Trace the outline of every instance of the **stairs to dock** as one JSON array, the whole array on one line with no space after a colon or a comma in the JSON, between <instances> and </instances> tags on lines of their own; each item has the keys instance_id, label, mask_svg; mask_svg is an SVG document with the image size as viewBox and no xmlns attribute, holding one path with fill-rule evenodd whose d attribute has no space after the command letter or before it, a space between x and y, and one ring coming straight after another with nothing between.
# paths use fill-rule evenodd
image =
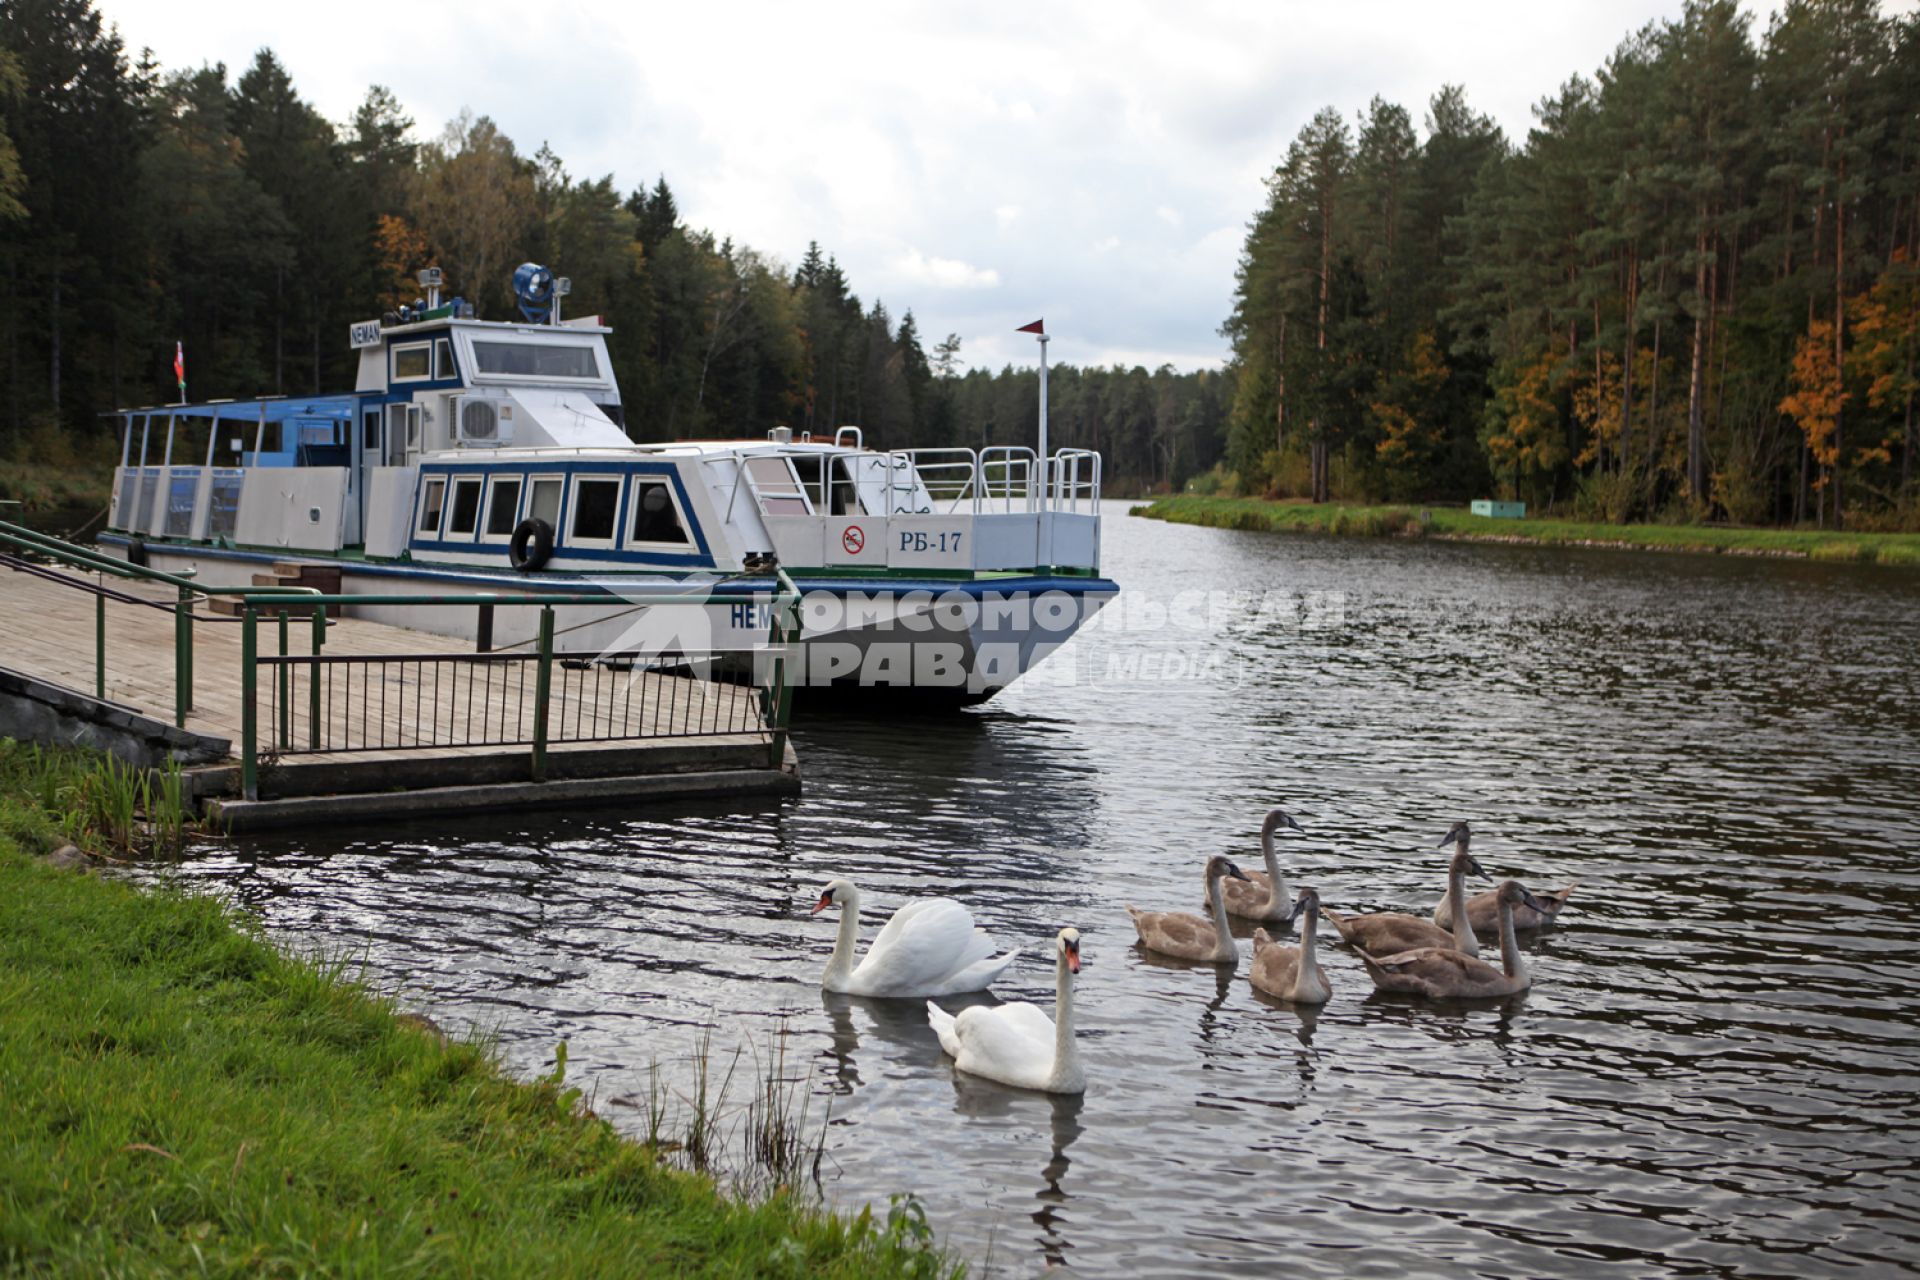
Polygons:
<instances>
[{"instance_id":1,"label":"stairs to dock","mask_svg":"<svg viewBox=\"0 0 1920 1280\"><path fill-rule=\"evenodd\" d=\"M304 587L326 594L341 594L343 568L337 565L316 564L309 562L275 562L268 573L253 574L253 585L263 587ZM262 616L276 616L284 612L289 618L310 618L314 607L289 603L283 606L258 605L258 613ZM208 607L213 613L233 617L240 616L244 607L238 599L229 597L215 597L208 601Z\"/></svg>"}]
</instances>

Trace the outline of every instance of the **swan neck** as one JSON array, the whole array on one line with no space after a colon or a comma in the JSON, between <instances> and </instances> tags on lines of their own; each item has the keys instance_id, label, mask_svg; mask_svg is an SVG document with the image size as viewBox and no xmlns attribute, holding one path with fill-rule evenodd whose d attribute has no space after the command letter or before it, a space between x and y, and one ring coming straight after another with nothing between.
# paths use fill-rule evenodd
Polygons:
<instances>
[{"instance_id":1,"label":"swan neck","mask_svg":"<svg viewBox=\"0 0 1920 1280\"><path fill-rule=\"evenodd\" d=\"M1234 948L1224 902L1224 895L1221 882L1223 876L1209 876L1207 882L1207 894L1216 936L1222 950L1230 951Z\"/></svg>"},{"instance_id":2,"label":"swan neck","mask_svg":"<svg viewBox=\"0 0 1920 1280\"><path fill-rule=\"evenodd\" d=\"M857 892L849 892L843 905L834 948L827 967L826 978L828 984L847 979L852 972L854 952L857 944L860 898Z\"/></svg>"},{"instance_id":3,"label":"swan neck","mask_svg":"<svg viewBox=\"0 0 1920 1280\"><path fill-rule=\"evenodd\" d=\"M1275 848L1275 840L1272 830L1262 830L1262 850L1265 867L1269 877L1271 905L1291 904L1294 895L1280 868Z\"/></svg>"},{"instance_id":4,"label":"swan neck","mask_svg":"<svg viewBox=\"0 0 1920 1280\"><path fill-rule=\"evenodd\" d=\"M1517 939L1513 907L1503 899L1499 905L1500 936L1503 965L1508 978L1524 983L1530 978Z\"/></svg>"},{"instance_id":5,"label":"swan neck","mask_svg":"<svg viewBox=\"0 0 1920 1280\"><path fill-rule=\"evenodd\" d=\"M1072 1022L1072 999L1073 975L1063 953L1056 960L1056 1002L1055 1017L1056 1037L1053 1076L1057 1082L1077 1079L1079 1071L1077 1049Z\"/></svg>"},{"instance_id":6,"label":"swan neck","mask_svg":"<svg viewBox=\"0 0 1920 1280\"><path fill-rule=\"evenodd\" d=\"M1451 908L1452 928L1456 949L1469 956L1479 957L1479 948L1466 908L1465 868L1457 863L1449 867L1448 896Z\"/></svg>"},{"instance_id":7,"label":"swan neck","mask_svg":"<svg viewBox=\"0 0 1920 1280\"><path fill-rule=\"evenodd\" d=\"M1316 913L1305 915L1299 933L1300 959L1296 987L1324 985L1317 961L1316 947L1318 922Z\"/></svg>"}]
</instances>

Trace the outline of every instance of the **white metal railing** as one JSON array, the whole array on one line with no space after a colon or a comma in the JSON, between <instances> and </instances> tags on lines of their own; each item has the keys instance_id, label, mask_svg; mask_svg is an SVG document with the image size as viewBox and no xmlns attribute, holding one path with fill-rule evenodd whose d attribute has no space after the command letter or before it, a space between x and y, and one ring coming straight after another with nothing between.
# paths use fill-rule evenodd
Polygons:
<instances>
[{"instance_id":1,"label":"white metal railing","mask_svg":"<svg viewBox=\"0 0 1920 1280\"><path fill-rule=\"evenodd\" d=\"M1081 449L1060 449L1048 462L1048 506L1055 511L1098 514L1101 483L1101 457L1097 452Z\"/></svg>"},{"instance_id":2,"label":"white metal railing","mask_svg":"<svg viewBox=\"0 0 1920 1280\"><path fill-rule=\"evenodd\" d=\"M1035 479L1036 459L1033 449L1022 446L991 446L980 450L981 499L975 510L998 514L1032 513L1038 510L1039 496Z\"/></svg>"},{"instance_id":3,"label":"white metal railing","mask_svg":"<svg viewBox=\"0 0 1920 1280\"><path fill-rule=\"evenodd\" d=\"M1042 469L1033 450L1023 446L990 446L979 451L961 447L897 450L889 453L888 514L1034 513L1044 509L1080 513L1097 513L1101 486L1101 455L1086 449L1061 449L1044 464L1044 485L1035 478Z\"/></svg>"},{"instance_id":4,"label":"white metal railing","mask_svg":"<svg viewBox=\"0 0 1920 1280\"><path fill-rule=\"evenodd\" d=\"M957 514L964 510L978 512L981 485L979 456L964 446L891 451L889 455L891 470L888 485L888 514Z\"/></svg>"}]
</instances>

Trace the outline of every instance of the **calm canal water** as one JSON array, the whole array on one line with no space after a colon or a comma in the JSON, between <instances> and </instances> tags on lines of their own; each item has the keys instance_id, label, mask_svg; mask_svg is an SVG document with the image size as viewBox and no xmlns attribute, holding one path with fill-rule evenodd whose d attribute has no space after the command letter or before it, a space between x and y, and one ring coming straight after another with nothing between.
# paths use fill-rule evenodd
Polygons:
<instances>
[{"instance_id":1,"label":"calm canal water","mask_svg":"<svg viewBox=\"0 0 1920 1280\"><path fill-rule=\"evenodd\" d=\"M798 734L807 794L788 806L526 817L255 840L206 852L189 873L227 886L283 939L365 951L372 973L443 1023L495 1029L514 1070L542 1071L560 1039L603 1113L633 1126L651 1062L673 1079L709 1027L717 1051L789 1031L788 1058L832 1116L825 1192L839 1206L916 1192L943 1238L994 1275L1024 1275L1061 1261L1086 1274L1817 1275L1885 1272L1920 1263L1920 866L1920 577L1895 571L1758 560L1288 537L1186 528L1130 519L1110 503L1105 563L1128 594L1067 656L987 707L927 722L812 717ZM1256 996L1244 976L1152 962L1136 950L1122 904L1193 909L1205 856L1223 850L1257 867L1256 827L1272 804L1286 805L1309 832L1282 845L1292 873L1337 908L1430 910L1444 865L1432 846L1455 819L1471 819L1488 870L1546 888L1582 880L1560 931L1528 946L1537 986L1507 1002L1443 1007L1376 995L1351 955L1323 951L1334 1000L1305 1014ZM868 895L867 937L904 896L951 893L1001 939L1029 950L998 994L1051 1004L1049 938L1070 922L1085 938L1077 1007L1091 1087L1083 1100L1053 1100L955 1076L918 1007L821 997L817 984L834 928L807 908L831 876L850 876Z\"/></svg>"}]
</instances>

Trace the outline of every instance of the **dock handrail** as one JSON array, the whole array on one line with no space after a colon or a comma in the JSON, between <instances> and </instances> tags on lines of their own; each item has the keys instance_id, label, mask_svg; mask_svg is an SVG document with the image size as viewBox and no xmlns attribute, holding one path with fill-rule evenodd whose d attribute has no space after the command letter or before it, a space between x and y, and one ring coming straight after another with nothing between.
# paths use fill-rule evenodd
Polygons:
<instances>
[{"instance_id":1,"label":"dock handrail","mask_svg":"<svg viewBox=\"0 0 1920 1280\"><path fill-rule=\"evenodd\" d=\"M129 579L159 582L206 596L222 595L241 596L252 594L307 595L316 593L315 589L306 587L217 586L193 582L189 575L174 574L104 555L63 539L5 521L0 521L0 542L65 561L77 567L96 570Z\"/></svg>"},{"instance_id":2,"label":"dock handrail","mask_svg":"<svg viewBox=\"0 0 1920 1280\"><path fill-rule=\"evenodd\" d=\"M110 557L65 540L8 521L0 521L0 545L56 560L81 569L117 576L126 580L160 583L174 588L175 725L182 728L192 707L193 667L192 607L196 596L230 595L303 596L318 594L310 587L219 587L196 583L187 576L169 573ZM95 642L96 673L95 696L105 700L106 639L105 594L96 593Z\"/></svg>"},{"instance_id":3,"label":"dock handrail","mask_svg":"<svg viewBox=\"0 0 1920 1280\"><path fill-rule=\"evenodd\" d=\"M307 720L311 749L319 749L322 702L321 683L313 669L321 664L326 612L329 606L401 605L539 607L535 653L521 658L536 665L530 746L530 772L535 783L546 780L555 658L579 657L555 653L555 605L606 605L607 594L559 593L521 594L472 593L456 595L410 594L317 594L300 599L300 607L313 609L313 641L310 655L289 654L287 610L279 610L279 655L263 657L259 652L258 629L260 606L275 604L273 596L242 596L242 795L248 799L257 799L260 741L258 702L259 666L266 665L277 671L275 706L280 748L292 749L292 667L309 666ZM798 638L800 591L785 571L776 566L772 619L769 625L769 677L759 689L762 723L768 736L769 768L781 769L786 751L791 704L787 648ZM696 591L621 592L619 602L635 607L709 605L724 598L710 588ZM507 655L497 652L435 658L439 662L493 662Z\"/></svg>"},{"instance_id":4,"label":"dock handrail","mask_svg":"<svg viewBox=\"0 0 1920 1280\"><path fill-rule=\"evenodd\" d=\"M555 659L572 660L580 655L555 654L555 608L559 606L606 606L611 598L604 592L417 594L329 594L304 586L209 586L180 575L130 563L9 522L0 521L0 546L89 571L174 588L175 601L153 600L43 570L43 566L0 551L0 563L95 594L96 697L106 699L106 603L109 599L172 611L175 616L175 724L183 728L192 706L193 669L192 606L196 598L216 595L235 598L240 609L242 712L240 755L243 796L257 798L261 747L257 700L260 666L276 671L281 744L284 748L291 724L290 673L304 664L308 669L308 732L316 732L321 719L320 686L312 671L320 665L330 608L393 605L538 607L537 651L521 659L535 665L536 691L532 709L531 770L534 781L544 781L550 734L549 715ZM767 653L769 678L759 682L760 730L767 734L771 769L783 767L791 708L788 649L798 638L800 591L783 569L776 567ZM621 591L618 603L636 609L664 606L704 606L734 600L709 586L698 590ZM313 634L311 654L289 653L289 614L296 609L310 612ZM279 655L262 655L258 630L262 611L278 620ZM501 654L438 655L437 662L498 662Z\"/></svg>"}]
</instances>

